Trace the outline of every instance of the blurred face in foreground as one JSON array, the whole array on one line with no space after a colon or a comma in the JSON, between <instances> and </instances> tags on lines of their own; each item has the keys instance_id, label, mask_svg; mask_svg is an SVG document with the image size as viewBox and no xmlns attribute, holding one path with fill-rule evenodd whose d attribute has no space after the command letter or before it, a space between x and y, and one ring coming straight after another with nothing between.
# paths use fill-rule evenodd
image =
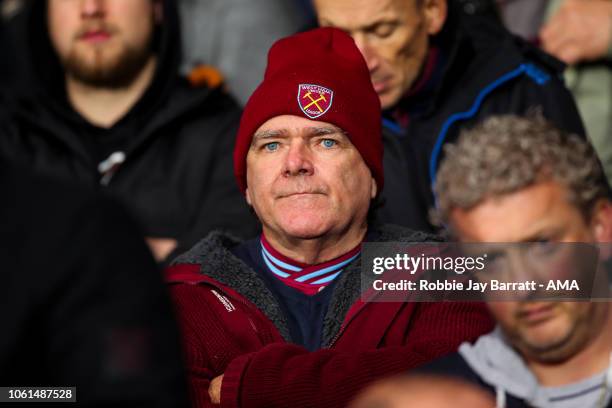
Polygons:
<instances>
[{"instance_id":1,"label":"blurred face in foreground","mask_svg":"<svg viewBox=\"0 0 612 408\"><path fill-rule=\"evenodd\" d=\"M495 404L492 396L472 385L463 383L456 380L430 376L415 376L403 378L393 378L381 381L369 387L355 399L350 408L492 408Z\"/></svg>"},{"instance_id":2,"label":"blurred face in foreground","mask_svg":"<svg viewBox=\"0 0 612 408\"><path fill-rule=\"evenodd\" d=\"M353 37L367 64L374 88L378 95L383 109L391 107L397 103L419 76L428 52L430 35L435 35L442 29L446 16L447 5L445 0L314 0L320 26L330 26L342 29Z\"/></svg>"},{"instance_id":3,"label":"blurred face in foreground","mask_svg":"<svg viewBox=\"0 0 612 408\"><path fill-rule=\"evenodd\" d=\"M156 22L160 21L162 12L161 1L146 0L48 0L47 17L50 39L67 73L83 83L102 86L123 86L136 76L152 55L152 43Z\"/></svg>"},{"instance_id":4,"label":"blurred face in foreground","mask_svg":"<svg viewBox=\"0 0 612 408\"><path fill-rule=\"evenodd\" d=\"M596 207L589 221L570 200L568 190L555 181L538 183L515 192L487 199L468 210L456 208L450 211L450 220L454 231L461 240L467 242L492 242L499 243L522 242L536 242L546 245L551 242L610 242L610 218L600 205ZM511 343L527 359L543 363L561 362L573 356L585 347L601 331L609 309L608 302L577 302L509 301L505 302L489 302L488 306Z\"/></svg>"},{"instance_id":5,"label":"blurred face in foreground","mask_svg":"<svg viewBox=\"0 0 612 408\"><path fill-rule=\"evenodd\" d=\"M344 132L334 125L295 116L285 115L272 118L263 124L255 133L247 158L247 184L246 197L262 223L265 236L287 241L294 240L309 240L329 236L342 236L365 228L370 201L376 195L377 187L369 169L358 151Z\"/></svg>"}]
</instances>

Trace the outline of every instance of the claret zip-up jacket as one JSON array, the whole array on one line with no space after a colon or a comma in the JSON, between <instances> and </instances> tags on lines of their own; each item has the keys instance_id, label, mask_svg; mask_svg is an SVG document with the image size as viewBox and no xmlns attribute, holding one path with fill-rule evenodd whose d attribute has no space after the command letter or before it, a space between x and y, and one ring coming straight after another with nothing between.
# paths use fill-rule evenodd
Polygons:
<instances>
[{"instance_id":1,"label":"claret zip-up jacket","mask_svg":"<svg viewBox=\"0 0 612 408\"><path fill-rule=\"evenodd\" d=\"M360 257L344 268L334 289L329 309L323 323L323 348L313 352L292 343L283 312L275 298L258 275L229 251L238 241L222 234L212 233L190 251L177 259L167 271L167 279L181 327L192 400L197 407L212 407L208 394L210 380L224 373L221 392L221 407L262 408L343 407L368 383L385 376L403 372L456 350L460 342L473 340L492 328L492 321L481 303L463 303L365 302L361 301ZM431 236L397 227L381 227L377 240L415 242L430 240Z\"/></svg>"}]
</instances>

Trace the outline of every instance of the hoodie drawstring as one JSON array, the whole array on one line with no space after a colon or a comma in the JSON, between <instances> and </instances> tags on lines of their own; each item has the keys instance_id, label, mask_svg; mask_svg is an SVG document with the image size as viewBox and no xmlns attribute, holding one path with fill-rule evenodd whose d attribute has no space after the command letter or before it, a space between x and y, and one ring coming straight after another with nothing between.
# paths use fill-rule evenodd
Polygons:
<instances>
[{"instance_id":1,"label":"hoodie drawstring","mask_svg":"<svg viewBox=\"0 0 612 408\"><path fill-rule=\"evenodd\" d=\"M506 406L506 394L504 390L501 386L497 386L496 389L496 408L505 408Z\"/></svg>"}]
</instances>

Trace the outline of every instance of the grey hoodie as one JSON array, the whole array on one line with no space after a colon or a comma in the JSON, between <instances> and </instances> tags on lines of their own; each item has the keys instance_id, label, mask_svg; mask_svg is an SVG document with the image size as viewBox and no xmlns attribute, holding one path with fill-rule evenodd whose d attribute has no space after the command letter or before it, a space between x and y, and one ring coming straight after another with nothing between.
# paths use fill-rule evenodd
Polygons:
<instances>
[{"instance_id":1,"label":"grey hoodie","mask_svg":"<svg viewBox=\"0 0 612 408\"><path fill-rule=\"evenodd\" d=\"M604 407L611 402L612 392L612 363L608 370L580 382L560 387L542 387L516 351L509 345L498 326L492 333L480 337L474 344L465 343L460 346L459 353L471 368L486 383L496 389L497 408L506 407L505 401L508 394L538 408L593 408ZM601 399L605 391L605 398L603 405Z\"/></svg>"}]
</instances>

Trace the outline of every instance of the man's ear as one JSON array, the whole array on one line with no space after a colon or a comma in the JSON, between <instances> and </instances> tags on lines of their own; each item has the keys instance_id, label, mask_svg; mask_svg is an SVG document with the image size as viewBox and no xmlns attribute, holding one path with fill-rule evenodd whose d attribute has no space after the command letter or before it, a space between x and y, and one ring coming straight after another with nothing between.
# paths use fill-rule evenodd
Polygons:
<instances>
[{"instance_id":1,"label":"man's ear","mask_svg":"<svg viewBox=\"0 0 612 408\"><path fill-rule=\"evenodd\" d=\"M593 231L594 237L597 242L612 242L612 203L605 199L600 199L595 205L592 212L591 221L591 230Z\"/></svg>"},{"instance_id":2,"label":"man's ear","mask_svg":"<svg viewBox=\"0 0 612 408\"><path fill-rule=\"evenodd\" d=\"M448 11L448 7L447 0L420 0L423 2L422 6L426 21L427 27L427 31L429 35L435 35L439 33L442 29L447 18Z\"/></svg>"},{"instance_id":3,"label":"man's ear","mask_svg":"<svg viewBox=\"0 0 612 408\"><path fill-rule=\"evenodd\" d=\"M245 190L245 197L248 204L248 205L252 207L252 201L250 195L249 189L247 187Z\"/></svg>"},{"instance_id":4,"label":"man's ear","mask_svg":"<svg viewBox=\"0 0 612 408\"><path fill-rule=\"evenodd\" d=\"M376 181L372 176L371 193L371 199L374 199L376 196L378 192L378 189Z\"/></svg>"}]
</instances>

